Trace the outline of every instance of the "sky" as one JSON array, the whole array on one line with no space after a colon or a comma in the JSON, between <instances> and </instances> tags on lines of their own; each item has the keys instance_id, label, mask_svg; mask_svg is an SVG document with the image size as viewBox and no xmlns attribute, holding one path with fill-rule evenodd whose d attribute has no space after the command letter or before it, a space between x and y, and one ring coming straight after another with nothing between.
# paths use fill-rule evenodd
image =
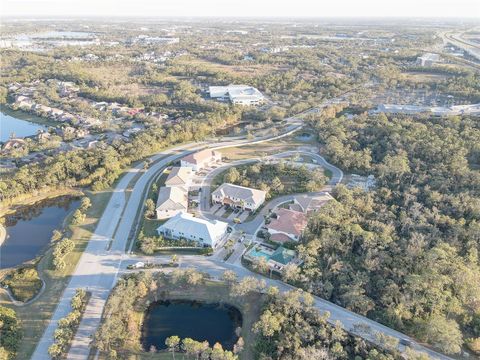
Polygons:
<instances>
[{"instance_id":1,"label":"sky","mask_svg":"<svg viewBox=\"0 0 480 360\"><path fill-rule=\"evenodd\" d=\"M198 16L229 17L455 17L480 18L480 0L238 0L234 1L222 0L0 0L0 13L6 16L99 16L118 17L131 16L164 17Z\"/></svg>"}]
</instances>

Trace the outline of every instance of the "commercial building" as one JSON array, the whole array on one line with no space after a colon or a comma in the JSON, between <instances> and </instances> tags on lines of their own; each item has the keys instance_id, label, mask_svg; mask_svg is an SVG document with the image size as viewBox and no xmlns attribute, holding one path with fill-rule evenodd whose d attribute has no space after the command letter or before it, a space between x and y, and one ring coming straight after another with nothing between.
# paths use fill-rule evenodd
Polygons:
<instances>
[{"instance_id":1,"label":"commercial building","mask_svg":"<svg viewBox=\"0 0 480 360\"><path fill-rule=\"evenodd\" d=\"M221 161L222 157L220 152L215 151L208 149L204 150L190 154L181 159L181 167L190 167L194 171L199 171L202 169L210 166Z\"/></svg>"},{"instance_id":2,"label":"commercial building","mask_svg":"<svg viewBox=\"0 0 480 360\"><path fill-rule=\"evenodd\" d=\"M161 187L159 191L158 196L156 207L156 219L164 219L169 218L178 214L179 213L188 211L188 191L181 187Z\"/></svg>"},{"instance_id":3,"label":"commercial building","mask_svg":"<svg viewBox=\"0 0 480 360\"><path fill-rule=\"evenodd\" d=\"M434 116L446 116L463 115L480 116L480 102L479 104L457 105L452 106L448 107L436 106L409 105L395 104L381 104L373 111L374 113L397 114L426 114Z\"/></svg>"},{"instance_id":4,"label":"commercial building","mask_svg":"<svg viewBox=\"0 0 480 360\"><path fill-rule=\"evenodd\" d=\"M211 98L215 98L221 100L229 100L234 104L250 106L254 105L258 105L264 102L265 98L261 92L257 89L253 87L246 85L230 85L226 86L209 86L209 93Z\"/></svg>"},{"instance_id":5,"label":"commercial building","mask_svg":"<svg viewBox=\"0 0 480 360\"><path fill-rule=\"evenodd\" d=\"M244 210L255 211L263 204L265 200L266 192L264 191L241 186L235 185L229 183L225 183L212 192L212 203L219 203L223 205L227 205Z\"/></svg>"},{"instance_id":6,"label":"commercial building","mask_svg":"<svg viewBox=\"0 0 480 360\"><path fill-rule=\"evenodd\" d=\"M298 241L307 225L308 221L305 213L282 208L280 208L275 212L276 218L272 219L270 223L266 225L266 227L270 235L270 240L276 242L282 243L292 241Z\"/></svg>"},{"instance_id":7,"label":"commercial building","mask_svg":"<svg viewBox=\"0 0 480 360\"><path fill-rule=\"evenodd\" d=\"M437 54L429 53L427 53L419 57L417 57L417 64L423 67L430 67L441 60L440 56Z\"/></svg>"},{"instance_id":8,"label":"commercial building","mask_svg":"<svg viewBox=\"0 0 480 360\"><path fill-rule=\"evenodd\" d=\"M204 246L208 246L214 248L226 238L228 225L226 222L215 220L211 221L197 218L190 214L182 212L169 219L166 223L162 224L157 230L158 234L170 239L185 239L194 241Z\"/></svg>"}]
</instances>

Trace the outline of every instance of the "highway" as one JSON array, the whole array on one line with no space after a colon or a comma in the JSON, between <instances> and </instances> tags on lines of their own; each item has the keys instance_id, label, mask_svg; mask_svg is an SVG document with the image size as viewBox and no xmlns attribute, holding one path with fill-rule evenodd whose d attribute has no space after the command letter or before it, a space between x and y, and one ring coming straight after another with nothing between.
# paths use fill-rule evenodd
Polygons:
<instances>
[{"instance_id":1,"label":"highway","mask_svg":"<svg viewBox=\"0 0 480 360\"><path fill-rule=\"evenodd\" d=\"M444 41L445 42L450 43L455 46L463 50L467 53L473 57L478 61L480 61L480 46L467 40L462 37L463 33L442 33L441 35Z\"/></svg>"},{"instance_id":2,"label":"highway","mask_svg":"<svg viewBox=\"0 0 480 360\"><path fill-rule=\"evenodd\" d=\"M46 329L35 350L32 359L37 360L50 359L48 348L53 342L53 336L58 320L67 315L70 310L70 301L77 288L84 288L92 294L68 355L68 359L85 360L89 357L91 340L100 323L102 312L109 294L126 265L133 262L139 261L140 257L128 255L125 251L131 230L134 225L138 210L144 202L145 190L154 177L171 162L176 160L195 150L205 147L204 143L183 145L163 152L151 158L156 162L145 171L142 164L130 169L117 184L102 216L74 272ZM337 319L346 330L354 332L354 324L366 323L371 330L356 334L376 344L375 332L381 332L399 339L408 339L407 336L320 298L315 298L315 304L319 310L330 312L332 321ZM235 271L240 277L249 276L258 276L239 266L216 261L202 256L180 256L180 261L218 278L227 268ZM214 149L251 144L274 140L289 135L303 126L298 117L291 117L284 133L277 136L253 140L239 139L209 145ZM415 349L427 352L432 358L445 359L449 358L416 344L410 339ZM284 292L293 288L281 282L267 279L268 284L277 286ZM136 179L135 183L129 197L126 196L129 184ZM403 344L399 347L403 351Z\"/></svg>"}]
</instances>

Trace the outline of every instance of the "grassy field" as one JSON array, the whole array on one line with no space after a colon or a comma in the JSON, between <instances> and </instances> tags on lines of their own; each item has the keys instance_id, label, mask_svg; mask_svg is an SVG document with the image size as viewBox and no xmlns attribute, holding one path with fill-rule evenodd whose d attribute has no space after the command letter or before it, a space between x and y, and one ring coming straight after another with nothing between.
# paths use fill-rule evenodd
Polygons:
<instances>
[{"instance_id":1,"label":"grassy field","mask_svg":"<svg viewBox=\"0 0 480 360\"><path fill-rule=\"evenodd\" d=\"M69 227L66 234L76 243L76 247L71 253L66 256L65 260L67 267L61 271L51 271L52 248L49 249L39 262L37 268L39 274L45 283L45 291L32 303L24 306L18 307L12 305L6 294L2 292L0 298L0 305L13 308L17 313L22 325L23 334L23 338L19 348L17 359L29 359L42 335L45 328L48 323L65 288L95 228L98 221L104 210L111 196L111 190L93 193L89 193L93 205L88 210L86 220L82 225Z\"/></svg>"},{"instance_id":2,"label":"grassy field","mask_svg":"<svg viewBox=\"0 0 480 360\"><path fill-rule=\"evenodd\" d=\"M168 299L183 300L195 300L210 303L227 303L236 307L241 311L243 320L241 335L245 342L245 346L244 350L240 355L240 359L247 360L253 359L253 345L255 341L255 335L252 331L253 324L257 321L260 315L263 304L263 295L259 294L253 294L247 297L235 298L230 297L229 292L229 286L221 282L211 281L206 281L206 284L181 288L174 285L168 285L158 290L162 292L164 298ZM170 359L172 359L172 355L166 352L150 353L140 351L128 353L125 358L131 360ZM191 359L183 354L176 353L176 359L189 360ZM99 359L106 360L105 356L100 356ZM142 319L142 314L139 314L138 318ZM203 339L195 339L200 341Z\"/></svg>"},{"instance_id":3,"label":"grassy field","mask_svg":"<svg viewBox=\"0 0 480 360\"><path fill-rule=\"evenodd\" d=\"M266 156L280 153L281 152L298 150L298 147L313 146L317 148L318 144L313 136L308 140L303 140L299 139L297 134L274 141L270 141L258 144L238 147L232 147L219 150L224 158L228 160L238 160Z\"/></svg>"},{"instance_id":4,"label":"grassy field","mask_svg":"<svg viewBox=\"0 0 480 360\"><path fill-rule=\"evenodd\" d=\"M156 231L157 228L167 220L147 219L142 213L139 218L140 224L139 228L143 232L145 236L156 236L158 235ZM148 191L147 199L151 199L155 201L156 200L158 191L165 183L166 178L168 177L169 171L164 171L152 184ZM156 184L157 187L157 191L154 191L153 184Z\"/></svg>"}]
</instances>

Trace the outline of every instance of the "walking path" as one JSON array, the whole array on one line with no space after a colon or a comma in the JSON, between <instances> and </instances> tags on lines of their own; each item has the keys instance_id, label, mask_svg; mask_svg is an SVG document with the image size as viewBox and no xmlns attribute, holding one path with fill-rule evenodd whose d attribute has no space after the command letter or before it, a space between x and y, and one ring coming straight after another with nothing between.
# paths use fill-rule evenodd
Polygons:
<instances>
[{"instance_id":1,"label":"walking path","mask_svg":"<svg viewBox=\"0 0 480 360\"><path fill-rule=\"evenodd\" d=\"M165 151L151 159L159 161L137 177L143 170L141 164L129 170L120 180L116 186L103 214L76 268L44 333L31 359L38 360L50 359L48 348L53 342L53 335L59 320L70 312L70 301L77 288L83 288L90 292L91 296L69 352L68 359L79 360L88 360L91 341L100 323L102 312L107 298L119 275L128 264L139 261L142 257L126 255L125 251L128 239L135 222L139 208L143 201L145 190L153 177L170 163L195 150L202 148L204 144L196 145L188 144ZM319 310L331 312L331 321L338 320L347 331L355 332L354 325L364 323L370 327L371 331L357 334L361 337L378 344L373 332L381 332L399 339L409 339L402 334L320 298L315 298L315 304ZM231 264L201 256L181 256L181 262L218 278L227 269L235 270L239 277L252 276L261 277L235 264ZM211 147L217 149L248 144L252 144L274 140L291 134L302 127L301 119L294 117L289 119L289 123L284 134L274 137L259 139L254 141L237 139L232 142L212 144ZM447 359L449 358L416 344L412 341L415 349L427 352L432 358ZM284 292L294 288L278 281L267 279L267 284L276 286ZM127 199L126 195L129 182L138 177ZM341 181L343 173L334 174L333 180ZM320 162L325 160L315 153ZM403 344L398 348L403 351Z\"/></svg>"},{"instance_id":2,"label":"walking path","mask_svg":"<svg viewBox=\"0 0 480 360\"><path fill-rule=\"evenodd\" d=\"M37 360L49 360L48 348L53 342L53 336L59 320L67 315L71 309L70 302L77 288L84 288L90 292L91 296L69 352L68 359L87 359L90 351L90 344L101 319L102 312L107 298L117 279L121 261L125 254L128 239L135 222L138 210L143 203L144 192L153 177L170 163L185 156L194 150L198 150L205 147L204 143L177 146L154 156L150 159L156 162L144 173L143 162L125 173L117 184L92 236L58 304L56 309L33 354L32 359ZM268 137L250 140L242 138L209 145L213 149L222 148L269 141L288 136L302 127L301 121L292 117L290 122L286 128L286 132L275 137ZM129 183L136 178L137 179L127 198Z\"/></svg>"}]
</instances>

